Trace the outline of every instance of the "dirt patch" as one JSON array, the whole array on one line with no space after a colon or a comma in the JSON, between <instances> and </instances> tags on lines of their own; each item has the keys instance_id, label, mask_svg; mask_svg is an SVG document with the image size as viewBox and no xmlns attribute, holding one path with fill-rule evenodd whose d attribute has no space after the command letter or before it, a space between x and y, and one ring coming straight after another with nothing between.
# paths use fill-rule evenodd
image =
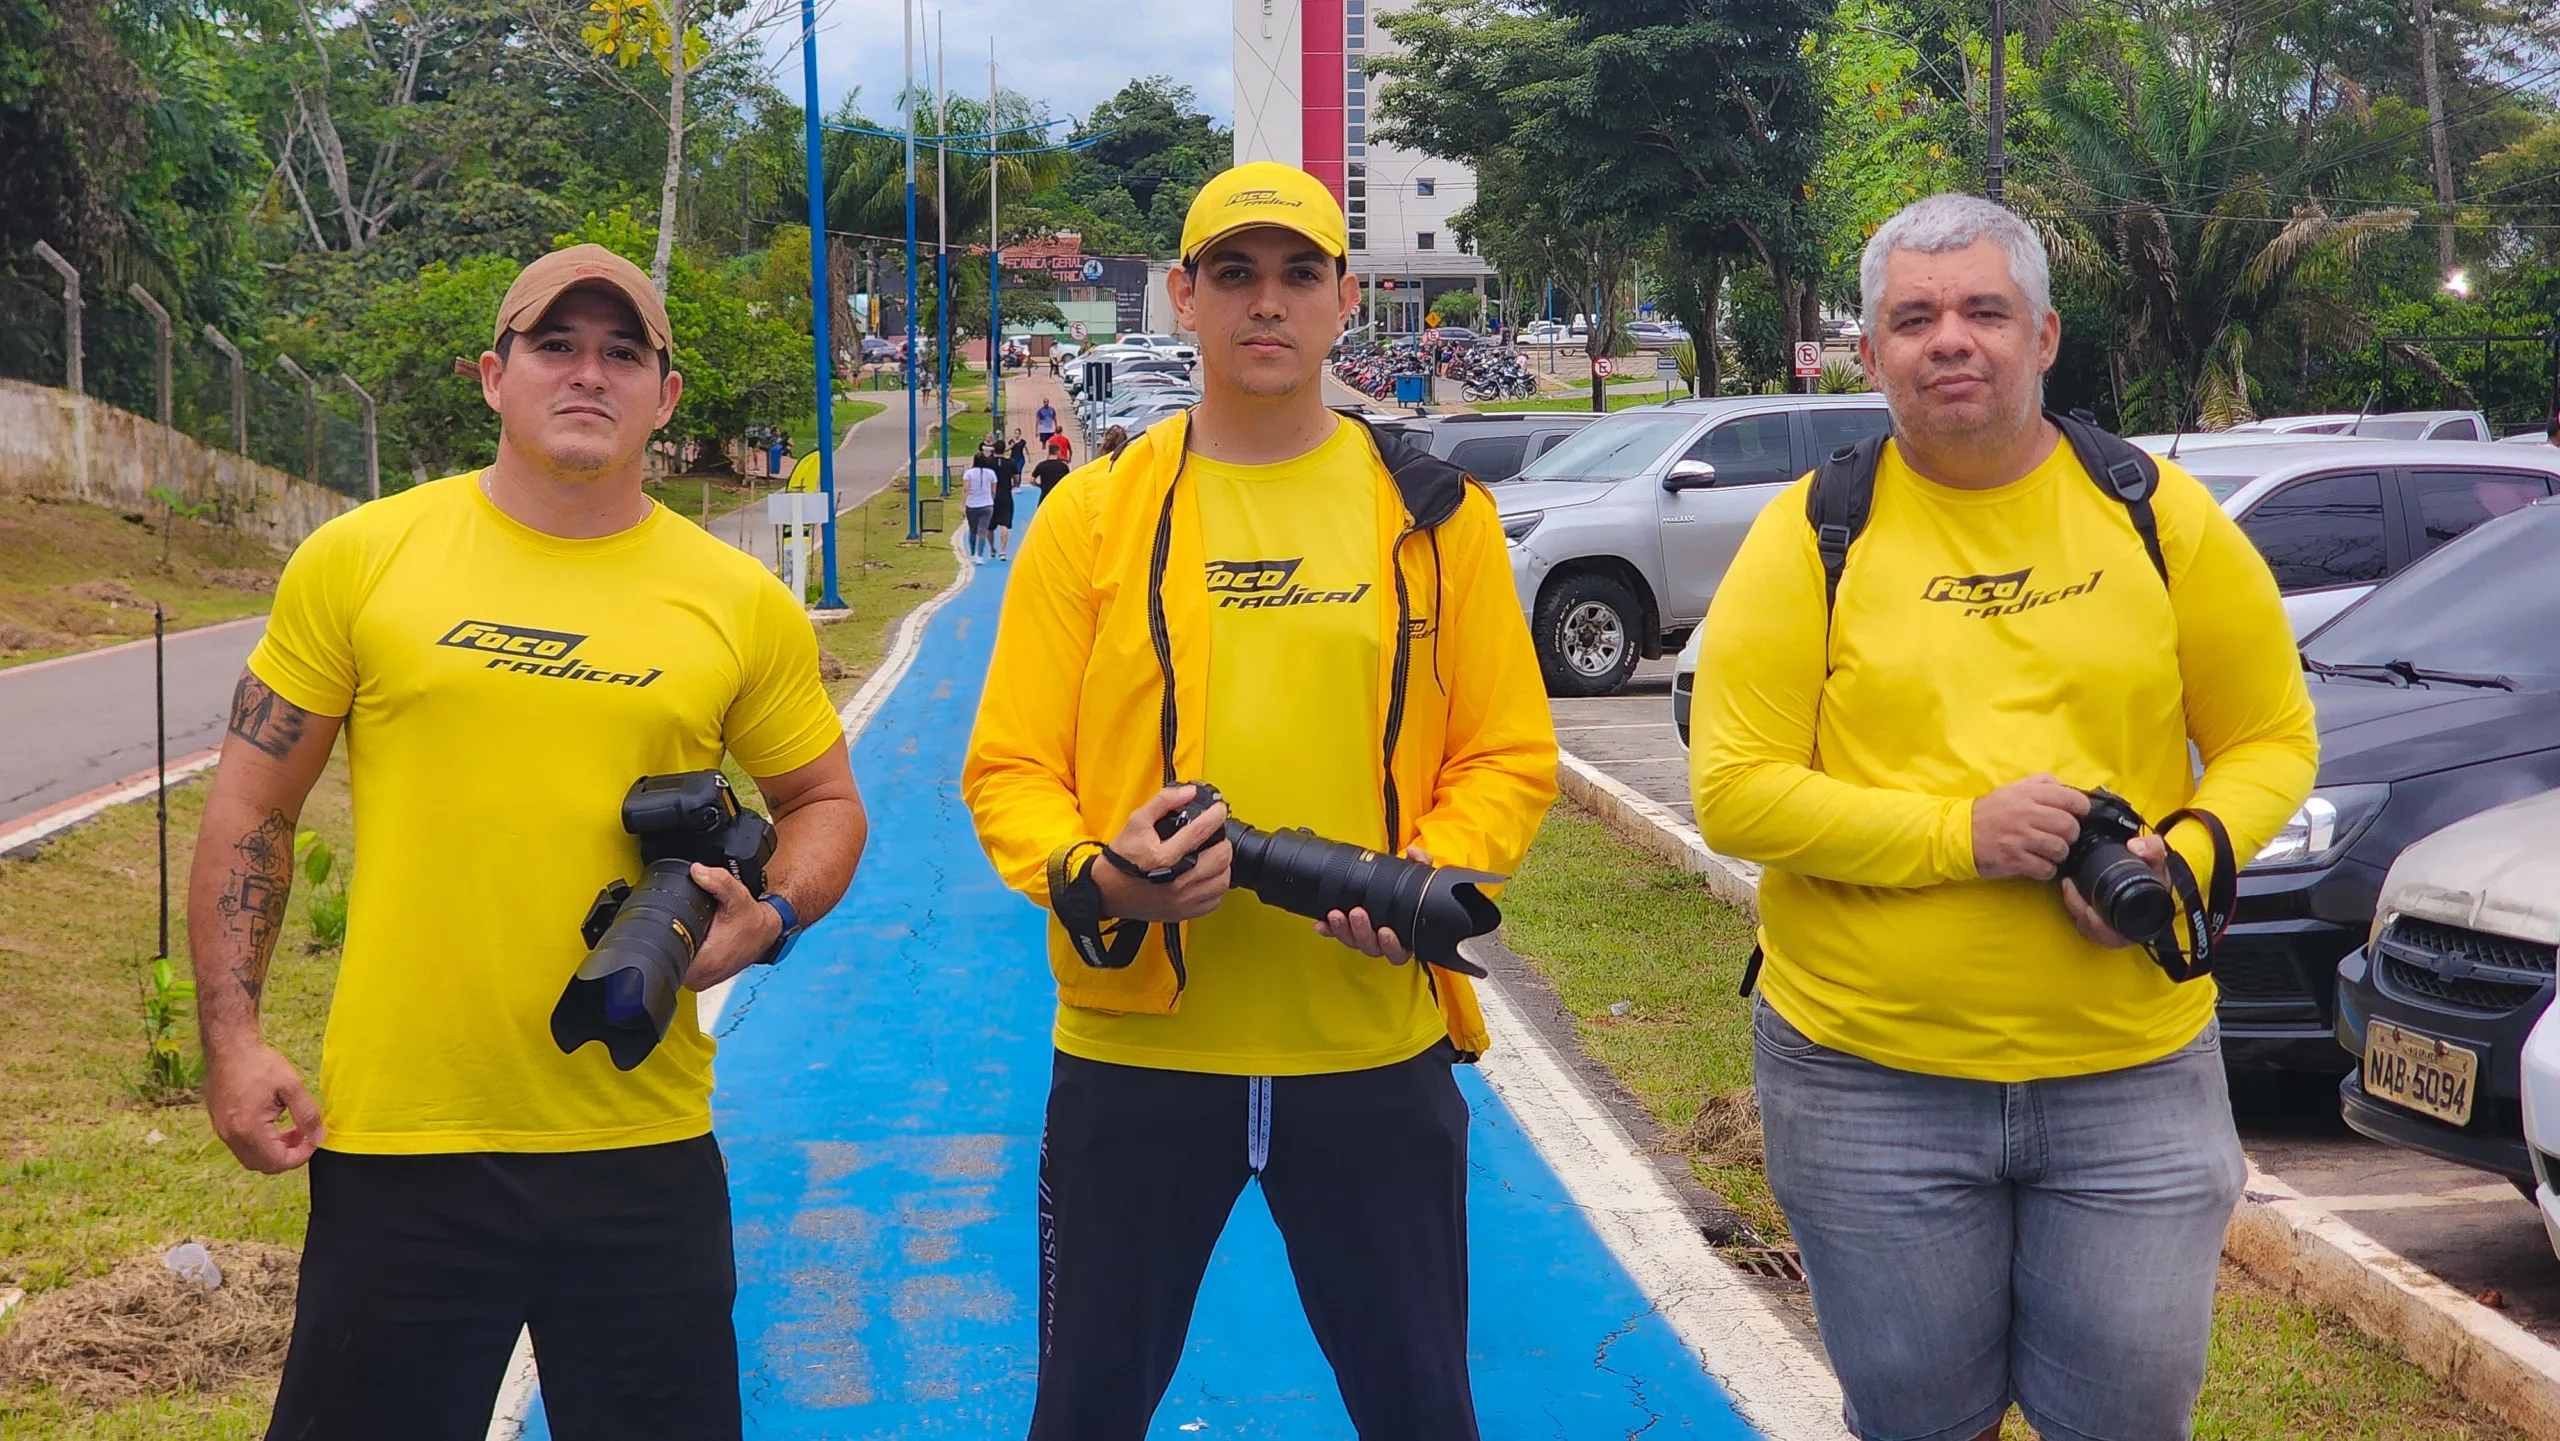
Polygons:
<instances>
[{"instance_id":1,"label":"dirt patch","mask_svg":"<svg viewBox=\"0 0 2560 1441\"><path fill-rule=\"evenodd\" d=\"M842 659L828 651L821 649L819 653L819 671L822 682L835 682L846 678L851 673Z\"/></svg>"},{"instance_id":2,"label":"dirt patch","mask_svg":"<svg viewBox=\"0 0 2560 1441\"><path fill-rule=\"evenodd\" d=\"M253 569L216 568L200 572L200 579L206 585L254 594L273 594L277 585L277 575L271 572Z\"/></svg>"},{"instance_id":3,"label":"dirt patch","mask_svg":"<svg viewBox=\"0 0 2560 1441\"><path fill-rule=\"evenodd\" d=\"M1705 1098L1689 1125L1666 1143L1664 1150L1695 1156L1714 1166L1762 1166L1764 1154L1761 1120L1753 1087L1748 1085Z\"/></svg>"},{"instance_id":4,"label":"dirt patch","mask_svg":"<svg viewBox=\"0 0 2560 1441\"><path fill-rule=\"evenodd\" d=\"M117 607L151 608L154 602L132 589L130 585L119 579L108 577L86 580L62 587L66 593L84 599L101 602Z\"/></svg>"},{"instance_id":5,"label":"dirt patch","mask_svg":"<svg viewBox=\"0 0 2560 1441\"><path fill-rule=\"evenodd\" d=\"M74 644L74 637L57 632L0 620L0 651L28 651L64 649Z\"/></svg>"},{"instance_id":6,"label":"dirt patch","mask_svg":"<svg viewBox=\"0 0 2560 1441\"><path fill-rule=\"evenodd\" d=\"M104 1407L143 1395L191 1390L212 1395L251 1380L272 1380L279 1374L290 1338L298 1269L297 1252L285 1247L245 1242L208 1242L207 1248L224 1274L220 1288L206 1291L165 1269L159 1249L121 1261L109 1275L38 1296L24 1304L15 1323L0 1333L0 1393L41 1384L68 1398Z\"/></svg>"}]
</instances>

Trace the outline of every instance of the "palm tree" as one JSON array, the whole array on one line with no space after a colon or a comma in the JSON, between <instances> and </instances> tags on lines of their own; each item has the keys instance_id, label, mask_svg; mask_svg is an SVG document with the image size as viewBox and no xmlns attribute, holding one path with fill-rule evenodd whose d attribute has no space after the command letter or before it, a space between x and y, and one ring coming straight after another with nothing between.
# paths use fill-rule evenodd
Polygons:
<instances>
[{"instance_id":1,"label":"palm tree","mask_svg":"<svg viewBox=\"0 0 2560 1441\"><path fill-rule=\"evenodd\" d=\"M2110 289L2126 328L2118 353L2125 427L2224 426L2252 418L2245 358L2251 344L2311 266L2347 260L2379 236L2407 231L2416 211L2397 207L2338 212L2324 197L2325 180L2353 138L2305 141L2301 126L2286 116L2282 76L2247 56L2225 57L2222 70L2178 62L2158 34L2144 30L2120 45L2115 35L2083 27L2057 51L2038 77L2040 97L2062 164L2053 175L2013 187L2019 205L2044 231L2058 267L2096 280Z\"/></svg>"}]
</instances>

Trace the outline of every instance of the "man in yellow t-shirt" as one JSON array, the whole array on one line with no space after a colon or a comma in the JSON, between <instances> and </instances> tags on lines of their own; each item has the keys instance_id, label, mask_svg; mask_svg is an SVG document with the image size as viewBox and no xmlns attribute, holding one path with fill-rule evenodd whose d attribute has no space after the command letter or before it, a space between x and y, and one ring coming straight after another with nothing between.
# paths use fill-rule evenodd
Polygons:
<instances>
[{"instance_id":1,"label":"man in yellow t-shirt","mask_svg":"<svg viewBox=\"0 0 2560 1441\"><path fill-rule=\"evenodd\" d=\"M1194 201L1168 292L1183 326L1201 335L1203 402L1057 484L1018 555L962 783L982 841L1004 879L1059 913L1109 920L1120 964L1087 965L1061 920L1051 926L1050 960L1061 993L1041 1167L1040 1374L1030 1435L1043 1441L1138 1441L1172 1377L1210 1251L1244 1185L1258 1180L1287 1243L1301 1298L1361 1436L1470 1441L1477 1433L1467 1371L1467 1111L1450 1070L1488 1044L1465 975L1412 961L1400 937L1358 909L1311 924L1230 887L1221 805L1162 840L1154 824L1193 795L1172 777L1210 781L1247 822L1504 874L1515 870L1554 794L1555 738L1493 503L1452 466L1327 410L1320 391L1326 355L1358 302L1340 206L1304 171L1258 162L1216 176Z\"/></svg>"},{"instance_id":2,"label":"man in yellow t-shirt","mask_svg":"<svg viewBox=\"0 0 2560 1441\"><path fill-rule=\"evenodd\" d=\"M598 1044L563 1053L550 1017L587 950L579 928L601 885L638 876L637 841L621 827L622 798L638 777L713 768L731 754L762 790L778 835L760 896L725 869L692 867L716 907L683 981L700 992L779 952L846 889L862 845L865 820L805 615L757 564L659 507L642 492L645 446L681 395L664 308L643 272L591 244L528 265L505 296L479 373L502 432L492 465L368 504L314 532L288 562L266 633L242 674L195 854L189 918L214 1128L247 1167L271 1174L309 1163L311 1203L294 1332L269 1436L393 1438L480 1435L520 1328L531 1328L553 1435L587 1441L740 1436L732 1255L724 1164L710 1130L712 1042L682 997L662 1042L626 1072ZM314 1102L290 1063L261 1041L257 1007L290 887L296 816L342 730L351 770L355 832L350 914Z\"/></svg>"},{"instance_id":3,"label":"man in yellow t-shirt","mask_svg":"<svg viewBox=\"0 0 2560 1441\"><path fill-rule=\"evenodd\" d=\"M2157 823L2191 808L2219 819L2231 848L2218 858L2208 821L2135 837L2125 847L2166 886L2190 872L2201 897L2275 834L2310 792L2317 736L2291 633L2269 569L2199 483L2166 463L2147 498L2132 483L2147 467L2091 428L2072 441L2041 410L2042 378L2060 343L2041 242L2022 221L1989 201L1948 193L1917 202L1876 231L1863 259L1864 363L1893 410L1864 525L1817 536L1803 482L1767 505L1719 585L1702 650L1692 780L1701 830L1716 849L1762 862L1762 997L1755 1014L1755 1080L1772 1187L1798 1242L1852 1431L1865 1438L1995 1438L2013 1402L2044 1437L2184 1437L2203 1375L2222 1237L2245 1172L2223 1084L2211 980L2172 978L2211 942L2211 924L2180 923L2151 951L2129 944L2060 871L2102 786ZM2074 450L2116 454L2104 489Z\"/></svg>"}]
</instances>

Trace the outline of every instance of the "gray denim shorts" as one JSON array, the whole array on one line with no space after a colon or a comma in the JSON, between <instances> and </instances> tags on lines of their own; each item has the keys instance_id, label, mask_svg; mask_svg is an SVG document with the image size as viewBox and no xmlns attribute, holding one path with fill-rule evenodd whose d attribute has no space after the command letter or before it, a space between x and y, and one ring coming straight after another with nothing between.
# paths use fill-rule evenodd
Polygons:
<instances>
[{"instance_id":1,"label":"gray denim shorts","mask_svg":"<svg viewBox=\"0 0 2560 1441\"><path fill-rule=\"evenodd\" d=\"M2241 1191L2246 1168L2232 1121L2215 1025L2169 1057L2119 1071L2019 1083L1973 1081L1895 1070L1812 1042L1763 1000L1754 1007L1755 1086L1764 1126L1768 1177L1802 1254L1825 1347L1843 1386L1847 1428L1864 1441L1967 1441L1996 1422L2013 1400L2046 1441L2184 1441L2203 1379L2224 1230Z\"/></svg>"}]
</instances>

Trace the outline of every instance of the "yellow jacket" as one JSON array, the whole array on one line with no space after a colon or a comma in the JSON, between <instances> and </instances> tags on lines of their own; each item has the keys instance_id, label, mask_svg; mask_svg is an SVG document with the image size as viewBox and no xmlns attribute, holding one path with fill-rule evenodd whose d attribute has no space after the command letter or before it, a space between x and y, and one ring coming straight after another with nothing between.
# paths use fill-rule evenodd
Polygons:
<instances>
[{"instance_id":1,"label":"yellow jacket","mask_svg":"<svg viewBox=\"0 0 2560 1441\"><path fill-rule=\"evenodd\" d=\"M1169 780L1201 774L1211 612L1195 492L1178 484L1187 454L1187 415L1154 426L1120 453L1071 472L1044 502L1016 560L962 781L982 845L1004 881L1046 908L1050 857L1077 843L1107 840ZM1381 474L1404 499L1402 523L1383 506L1377 544L1397 602L1383 611L1376 772L1396 849L1420 844L1437 862L1509 875L1517 869L1552 799L1558 745L1493 500L1460 470L1393 436L1371 434ZM1156 927L1131 966L1117 970L1086 967L1053 916L1049 929L1050 964L1064 1004L1113 1012L1170 1014L1180 1006L1181 981ZM1468 978L1433 967L1432 979L1455 1046L1472 1057L1489 1045Z\"/></svg>"}]
</instances>

